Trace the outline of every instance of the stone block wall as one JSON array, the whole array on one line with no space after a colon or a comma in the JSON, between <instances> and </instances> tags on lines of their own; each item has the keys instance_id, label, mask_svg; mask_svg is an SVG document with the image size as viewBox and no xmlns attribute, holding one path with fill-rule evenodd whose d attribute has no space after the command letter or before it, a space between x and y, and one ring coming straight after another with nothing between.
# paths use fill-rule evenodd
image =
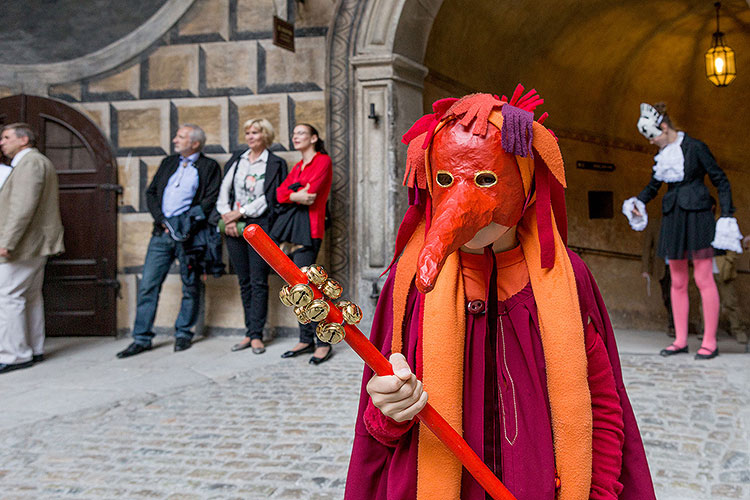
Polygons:
<instances>
[{"instance_id":1,"label":"stone block wall","mask_svg":"<svg viewBox=\"0 0 750 500\"><path fill-rule=\"evenodd\" d=\"M123 334L131 329L134 318L137 288L152 227L152 219L146 208L144 192L163 158L172 152L171 140L181 123L197 123L207 134L205 153L223 165L234 151L244 144L242 125L249 118L266 117L276 129L276 139L271 149L285 159L290 167L300 159L289 141L295 122L306 121L316 126L325 139L326 128L325 83L326 35L335 4L334 0L307 0L304 4L288 0L197 0L181 19L150 48L114 70L88 79L49 86L49 95L67 102L87 115L110 141L117 158L118 180L124 189L119 201L118 239L118 278L122 285L122 296L118 304L118 328ZM204 324L211 329L240 332L245 326L236 278L231 275L217 279L209 277L206 283ZM157 329L171 329L177 314L181 294L178 270L174 268L163 287L156 323ZM289 52L272 44L272 18L274 14L296 23L295 52ZM280 327L286 334L297 326L294 317L274 299L282 280L273 275L268 326ZM0 88L0 97L11 94L11 89Z\"/></svg>"}]
</instances>

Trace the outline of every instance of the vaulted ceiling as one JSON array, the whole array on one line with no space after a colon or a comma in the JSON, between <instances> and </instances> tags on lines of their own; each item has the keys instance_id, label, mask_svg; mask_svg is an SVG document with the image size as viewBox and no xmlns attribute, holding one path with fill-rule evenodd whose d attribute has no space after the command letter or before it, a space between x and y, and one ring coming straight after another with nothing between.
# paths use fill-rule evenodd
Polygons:
<instances>
[{"instance_id":1,"label":"vaulted ceiling","mask_svg":"<svg viewBox=\"0 0 750 500\"><path fill-rule=\"evenodd\" d=\"M49 63L70 60L96 51L116 41L142 25L164 4L167 0L129 0L125 2L118 0L27 0L22 1L4 1L0 12L0 64L26 64Z\"/></svg>"},{"instance_id":2,"label":"vaulted ceiling","mask_svg":"<svg viewBox=\"0 0 750 500\"><path fill-rule=\"evenodd\" d=\"M704 53L710 47L716 21L714 3L708 0L522 0L445 0L433 25L424 62L429 69L427 100L445 95L479 91L499 94L512 92L517 83L536 89L546 101L542 109L550 113L549 125L583 131L634 144L646 144L635 128L640 102L664 101L677 126L706 142L728 168L750 170L750 142L747 138L750 124L747 100L750 95L750 8L746 0L724 0L721 11L721 29L725 34L725 41L736 51L738 76L730 86L718 89L705 78Z\"/></svg>"}]
</instances>

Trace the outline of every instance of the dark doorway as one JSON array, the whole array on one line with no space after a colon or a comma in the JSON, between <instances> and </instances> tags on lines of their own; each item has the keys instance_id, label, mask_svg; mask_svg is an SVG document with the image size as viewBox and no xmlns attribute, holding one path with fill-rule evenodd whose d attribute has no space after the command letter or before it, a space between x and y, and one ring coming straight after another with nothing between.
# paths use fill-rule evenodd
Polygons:
<instances>
[{"instance_id":1,"label":"dark doorway","mask_svg":"<svg viewBox=\"0 0 750 500\"><path fill-rule=\"evenodd\" d=\"M18 95L0 99L0 125L16 122L27 122L38 135L37 148L54 163L59 177L61 214L65 232L64 239L66 253L49 259L46 267L44 291L47 336L108 336L116 334L116 298L118 283L116 277L117 253L117 195L118 191L116 163L109 143L96 126L85 116L62 102L36 96Z\"/></svg>"}]
</instances>

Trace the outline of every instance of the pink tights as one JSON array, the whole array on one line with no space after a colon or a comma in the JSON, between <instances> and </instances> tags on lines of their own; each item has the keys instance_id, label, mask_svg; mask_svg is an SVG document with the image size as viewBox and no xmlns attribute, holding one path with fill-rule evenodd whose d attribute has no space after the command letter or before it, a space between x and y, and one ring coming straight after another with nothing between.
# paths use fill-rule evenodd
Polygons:
<instances>
[{"instance_id":1,"label":"pink tights","mask_svg":"<svg viewBox=\"0 0 750 500\"><path fill-rule=\"evenodd\" d=\"M695 282L700 292L703 312L704 334L701 349L705 350L701 354L707 354L706 350L711 351L715 350L717 346L716 332L718 324L720 305L718 290L713 275L712 258L693 260ZM672 282L671 287L671 296L676 338L674 344L677 348L681 348L687 346L689 309L688 286L689 276L687 259L670 260L669 264Z\"/></svg>"}]
</instances>

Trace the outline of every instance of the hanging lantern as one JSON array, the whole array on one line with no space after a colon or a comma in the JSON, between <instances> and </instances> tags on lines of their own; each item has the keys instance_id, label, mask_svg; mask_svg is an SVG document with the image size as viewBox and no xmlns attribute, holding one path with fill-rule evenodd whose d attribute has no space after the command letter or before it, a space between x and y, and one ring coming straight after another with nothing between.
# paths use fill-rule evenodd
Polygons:
<instances>
[{"instance_id":1,"label":"hanging lantern","mask_svg":"<svg viewBox=\"0 0 750 500\"><path fill-rule=\"evenodd\" d=\"M705 55L706 71L706 76L710 82L719 87L723 87L729 85L736 77L735 55L733 49L725 44L723 38L724 33L719 30L719 12L721 3L716 1L716 32L713 33L712 40L712 46L707 51Z\"/></svg>"}]
</instances>

